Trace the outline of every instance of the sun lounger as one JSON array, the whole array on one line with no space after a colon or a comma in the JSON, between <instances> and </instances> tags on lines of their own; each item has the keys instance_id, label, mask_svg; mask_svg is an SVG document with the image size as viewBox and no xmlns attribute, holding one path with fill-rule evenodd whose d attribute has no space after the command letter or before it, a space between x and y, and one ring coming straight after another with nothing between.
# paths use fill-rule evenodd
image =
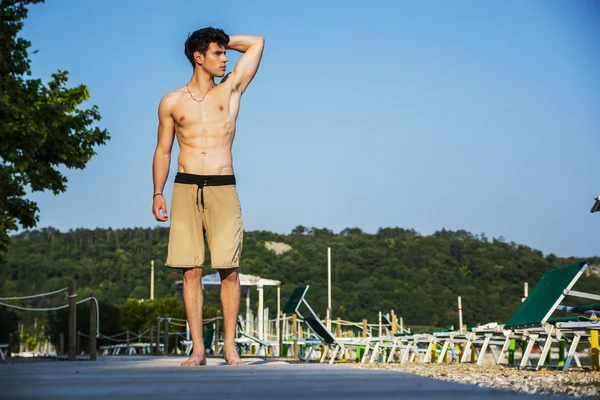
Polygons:
<instances>
[{"instance_id":1,"label":"sun lounger","mask_svg":"<svg viewBox=\"0 0 600 400\"><path fill-rule=\"evenodd\" d=\"M309 328L314 334L318 340L310 344L310 353L317 346L321 344L325 347L320 358L321 364L325 361L330 351L332 352L329 363L333 364L337 355L345 350L344 346L327 328L321 321L305 299L309 285L294 288L283 309L283 313L295 313L299 319L305 322ZM305 317L299 310L304 307L309 313Z\"/></svg>"},{"instance_id":2,"label":"sun lounger","mask_svg":"<svg viewBox=\"0 0 600 400\"><path fill-rule=\"evenodd\" d=\"M591 306L569 307L562 304L566 297L578 297L596 301L600 300L600 296L573 290L573 287L580 278L585 270L589 266L589 262L585 261L579 263L548 271L543 276L530 294L502 328L506 338L497 363L504 363L511 340L523 340L527 342L520 363L521 368L528 365L531 352L535 344L541 345L542 350L538 364L538 368L542 366L553 342L557 341L561 336L571 340L569 353L573 356L566 360L563 369L567 370L572 360L575 356L575 349L582 335L567 331L565 323L581 317L566 318L551 318L555 311L560 310L586 312ZM559 329L557 323L562 323Z\"/></svg>"},{"instance_id":3,"label":"sun lounger","mask_svg":"<svg viewBox=\"0 0 600 400\"><path fill-rule=\"evenodd\" d=\"M243 341L245 340L236 339L236 343L239 345L243 345L247 346L253 344L257 344L259 347L255 355L260 356L261 351L266 358L268 355L268 351L273 345L271 342L264 340L258 338L246 332L246 328L242 317L238 315L237 324L238 329L238 333L249 340Z\"/></svg>"}]
</instances>

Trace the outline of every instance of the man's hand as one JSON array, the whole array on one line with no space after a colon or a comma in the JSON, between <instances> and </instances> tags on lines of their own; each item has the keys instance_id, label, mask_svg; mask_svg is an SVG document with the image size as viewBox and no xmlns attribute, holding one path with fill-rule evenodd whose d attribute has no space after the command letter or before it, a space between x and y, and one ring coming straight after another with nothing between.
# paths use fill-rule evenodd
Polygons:
<instances>
[{"instance_id":1,"label":"man's hand","mask_svg":"<svg viewBox=\"0 0 600 400\"><path fill-rule=\"evenodd\" d=\"M152 212L158 222L165 222L168 220L168 216L166 202L162 195L158 195L154 197L153 203ZM160 213L162 209L162 214Z\"/></svg>"}]
</instances>

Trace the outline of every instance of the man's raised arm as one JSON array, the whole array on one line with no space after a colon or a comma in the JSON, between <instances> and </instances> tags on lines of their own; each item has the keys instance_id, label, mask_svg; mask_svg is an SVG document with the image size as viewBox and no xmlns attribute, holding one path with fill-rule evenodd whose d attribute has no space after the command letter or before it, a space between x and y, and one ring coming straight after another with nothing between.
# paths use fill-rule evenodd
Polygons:
<instances>
[{"instance_id":1,"label":"man's raised arm","mask_svg":"<svg viewBox=\"0 0 600 400\"><path fill-rule=\"evenodd\" d=\"M244 53L240 58L237 63L232 74L234 90L238 90L243 93L256 74L262 57L264 45L264 38L259 36L235 35L237 36L231 36L227 48Z\"/></svg>"}]
</instances>

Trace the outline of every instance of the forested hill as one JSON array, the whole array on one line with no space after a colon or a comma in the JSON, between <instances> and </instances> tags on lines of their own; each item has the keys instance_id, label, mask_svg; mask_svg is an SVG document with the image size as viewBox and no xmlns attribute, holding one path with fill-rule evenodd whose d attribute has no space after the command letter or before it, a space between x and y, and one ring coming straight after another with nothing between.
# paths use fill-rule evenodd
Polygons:
<instances>
[{"instance_id":1,"label":"forested hill","mask_svg":"<svg viewBox=\"0 0 600 400\"><path fill-rule=\"evenodd\" d=\"M584 258L563 259L514 243L461 231L442 230L426 237L414 231L398 228L382 228L375 234L367 234L356 228L344 230L336 234L326 229L307 228L300 226L287 235L261 231L245 232L241 272L282 281L282 302L296 285L310 284L307 298L313 308L324 318L327 305L327 247L332 249L332 287L333 317L356 321L366 318L374 322L379 311L388 312L392 309L410 325L448 326L457 324L456 296L462 296L465 324L505 321L520 304L524 282L529 282L530 291L545 271L584 260ZM70 278L77 278L80 296L93 291L104 302L123 304L127 298L148 299L150 262L155 261L155 296L159 298L174 295L174 282L181 279L181 272L171 270L163 266L167 254L168 228L140 229L80 229L64 233L51 228L25 232L13 237L4 264L0 265L0 297L46 292L65 287ZM600 266L600 257L590 257L593 266L575 289L598 292L600 277L595 273ZM292 248L279 254L265 246L266 242L285 243ZM267 289L266 306L276 310L274 289ZM205 267L205 274L215 271Z\"/></svg>"}]
</instances>

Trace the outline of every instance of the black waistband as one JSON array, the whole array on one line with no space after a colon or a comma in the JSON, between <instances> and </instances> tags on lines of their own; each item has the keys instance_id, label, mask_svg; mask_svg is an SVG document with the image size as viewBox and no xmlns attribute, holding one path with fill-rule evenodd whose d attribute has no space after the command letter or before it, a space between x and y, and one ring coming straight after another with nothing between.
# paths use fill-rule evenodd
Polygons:
<instances>
[{"instance_id":1,"label":"black waistband","mask_svg":"<svg viewBox=\"0 0 600 400\"><path fill-rule=\"evenodd\" d=\"M235 175L200 175L178 172L175 178L175 183L188 184L194 184L200 186L217 186L236 185Z\"/></svg>"}]
</instances>

